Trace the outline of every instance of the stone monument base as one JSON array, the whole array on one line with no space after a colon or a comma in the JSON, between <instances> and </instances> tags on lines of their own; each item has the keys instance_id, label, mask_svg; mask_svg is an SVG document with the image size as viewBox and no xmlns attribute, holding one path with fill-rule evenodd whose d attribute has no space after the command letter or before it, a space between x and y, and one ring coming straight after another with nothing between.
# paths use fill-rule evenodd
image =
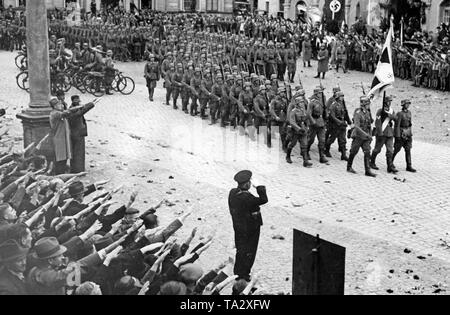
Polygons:
<instances>
[{"instance_id":1,"label":"stone monument base","mask_svg":"<svg viewBox=\"0 0 450 315\"><path fill-rule=\"evenodd\" d=\"M50 132L50 128L49 115L50 111L39 111L39 113L34 112L30 110L26 110L16 116L16 117L22 121L23 129L24 148L34 142L37 144ZM50 137L42 146L40 152L47 157L48 161L52 161L54 157L54 152L52 143Z\"/></svg>"}]
</instances>

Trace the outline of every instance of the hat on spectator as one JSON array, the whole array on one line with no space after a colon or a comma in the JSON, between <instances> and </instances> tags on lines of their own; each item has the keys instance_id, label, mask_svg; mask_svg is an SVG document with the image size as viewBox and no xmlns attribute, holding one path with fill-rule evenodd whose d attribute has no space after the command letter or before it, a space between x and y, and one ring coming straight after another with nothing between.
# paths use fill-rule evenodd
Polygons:
<instances>
[{"instance_id":1,"label":"hat on spectator","mask_svg":"<svg viewBox=\"0 0 450 315\"><path fill-rule=\"evenodd\" d=\"M58 240L54 237L46 237L41 239L36 242L34 247L35 253L33 253L33 257L41 260L53 258L63 254L67 251L66 247L59 244Z\"/></svg>"}]
</instances>

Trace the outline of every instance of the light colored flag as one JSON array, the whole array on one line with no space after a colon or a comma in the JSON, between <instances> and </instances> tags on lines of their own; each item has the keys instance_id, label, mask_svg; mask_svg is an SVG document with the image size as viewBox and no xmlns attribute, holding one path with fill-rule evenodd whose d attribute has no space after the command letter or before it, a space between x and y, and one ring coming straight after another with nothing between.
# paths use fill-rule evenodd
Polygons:
<instances>
[{"instance_id":1,"label":"light colored flag","mask_svg":"<svg viewBox=\"0 0 450 315\"><path fill-rule=\"evenodd\" d=\"M392 49L391 45L394 32L393 31L393 23L391 22L390 28L382 51L381 56L376 69L373 81L371 86L371 90L369 91L368 96L378 96L388 88L392 86L395 81L392 62Z\"/></svg>"}]
</instances>

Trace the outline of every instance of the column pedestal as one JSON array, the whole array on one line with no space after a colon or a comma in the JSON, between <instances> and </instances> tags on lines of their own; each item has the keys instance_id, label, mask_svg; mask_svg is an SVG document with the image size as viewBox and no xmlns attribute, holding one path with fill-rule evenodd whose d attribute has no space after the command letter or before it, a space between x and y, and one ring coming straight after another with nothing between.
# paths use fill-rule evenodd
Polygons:
<instances>
[{"instance_id":1,"label":"column pedestal","mask_svg":"<svg viewBox=\"0 0 450 315\"><path fill-rule=\"evenodd\" d=\"M49 63L48 40L47 9L45 0L27 1L26 13L27 33L28 64L30 91L30 102L29 107L17 116L23 123L24 147L26 147L33 142L37 143L50 132L49 114L51 110L49 105L50 87L50 74ZM44 154L50 159L53 157L53 146L49 140L43 147Z\"/></svg>"}]
</instances>

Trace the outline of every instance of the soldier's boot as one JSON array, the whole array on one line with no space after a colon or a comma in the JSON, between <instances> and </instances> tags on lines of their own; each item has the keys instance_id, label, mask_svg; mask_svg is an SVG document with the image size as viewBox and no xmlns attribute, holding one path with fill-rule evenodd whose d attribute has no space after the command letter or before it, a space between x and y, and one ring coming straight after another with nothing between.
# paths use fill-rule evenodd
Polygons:
<instances>
[{"instance_id":1,"label":"soldier's boot","mask_svg":"<svg viewBox=\"0 0 450 315\"><path fill-rule=\"evenodd\" d=\"M375 170L379 170L379 169L376 164L376 158L378 154L374 153L373 152L370 158L370 165L369 163L370 168L374 169Z\"/></svg>"},{"instance_id":2,"label":"soldier's boot","mask_svg":"<svg viewBox=\"0 0 450 315\"><path fill-rule=\"evenodd\" d=\"M305 168L309 168L313 166L313 164L307 160L306 152L302 152L303 161L303 165Z\"/></svg>"},{"instance_id":3,"label":"soldier's boot","mask_svg":"<svg viewBox=\"0 0 450 315\"><path fill-rule=\"evenodd\" d=\"M391 152L390 154L388 153L386 157L387 165L387 171L388 173L397 174L398 172L398 171L395 167L393 163L393 155Z\"/></svg>"},{"instance_id":4,"label":"soldier's boot","mask_svg":"<svg viewBox=\"0 0 450 315\"><path fill-rule=\"evenodd\" d=\"M177 110L178 109L177 102L177 98L174 98L173 101L173 109Z\"/></svg>"},{"instance_id":5,"label":"soldier's boot","mask_svg":"<svg viewBox=\"0 0 450 315\"><path fill-rule=\"evenodd\" d=\"M205 108L201 108L200 111L200 116L203 120L204 119L208 117L205 115Z\"/></svg>"},{"instance_id":6,"label":"soldier's boot","mask_svg":"<svg viewBox=\"0 0 450 315\"><path fill-rule=\"evenodd\" d=\"M316 78L320 78L320 72L318 72L317 76L313 77Z\"/></svg>"},{"instance_id":7,"label":"soldier's boot","mask_svg":"<svg viewBox=\"0 0 450 315\"><path fill-rule=\"evenodd\" d=\"M324 153L324 149L319 148L320 162L322 164L327 164L329 162L327 158L326 158Z\"/></svg>"},{"instance_id":8,"label":"soldier's boot","mask_svg":"<svg viewBox=\"0 0 450 315\"><path fill-rule=\"evenodd\" d=\"M344 149L342 150L341 151L341 161L348 161L349 159L348 157L345 149Z\"/></svg>"},{"instance_id":9,"label":"soldier's boot","mask_svg":"<svg viewBox=\"0 0 450 315\"><path fill-rule=\"evenodd\" d=\"M326 157L331 158L332 158L332 156L330 152L330 146L327 145L325 148L324 153Z\"/></svg>"},{"instance_id":10,"label":"soldier's boot","mask_svg":"<svg viewBox=\"0 0 450 315\"><path fill-rule=\"evenodd\" d=\"M312 67L311 63L312 62L308 61L308 67Z\"/></svg>"},{"instance_id":11,"label":"soldier's boot","mask_svg":"<svg viewBox=\"0 0 450 315\"><path fill-rule=\"evenodd\" d=\"M356 172L352 167L354 159L356 155L351 153L348 159L347 164L347 172L354 174L356 174Z\"/></svg>"},{"instance_id":12,"label":"soldier's boot","mask_svg":"<svg viewBox=\"0 0 450 315\"><path fill-rule=\"evenodd\" d=\"M308 161L312 160L310 154L310 149L309 147L306 153L306 157Z\"/></svg>"},{"instance_id":13,"label":"soldier's boot","mask_svg":"<svg viewBox=\"0 0 450 315\"><path fill-rule=\"evenodd\" d=\"M415 173L418 171L412 167L411 155L411 151L409 150L405 150L405 154L407 166L406 170L409 172Z\"/></svg>"},{"instance_id":14,"label":"soldier's boot","mask_svg":"<svg viewBox=\"0 0 450 315\"><path fill-rule=\"evenodd\" d=\"M394 167L395 168L396 168L394 164L394 159L395 161L396 155L397 155L399 151L394 151L392 158L392 164Z\"/></svg>"},{"instance_id":15,"label":"soldier's boot","mask_svg":"<svg viewBox=\"0 0 450 315\"><path fill-rule=\"evenodd\" d=\"M287 150L286 158L286 162L290 164L292 164L293 163L291 159L291 156L292 150L293 149L289 148Z\"/></svg>"},{"instance_id":16,"label":"soldier's boot","mask_svg":"<svg viewBox=\"0 0 450 315\"><path fill-rule=\"evenodd\" d=\"M364 155L364 161L365 171L365 175L369 177L376 177L377 175L373 173L372 174L370 163L371 165L370 160L371 158L370 153L368 153Z\"/></svg>"},{"instance_id":17,"label":"soldier's boot","mask_svg":"<svg viewBox=\"0 0 450 315\"><path fill-rule=\"evenodd\" d=\"M256 141L256 128L252 125L253 126L248 126L247 128L247 132L246 132L251 140L254 141Z\"/></svg>"},{"instance_id":18,"label":"soldier's boot","mask_svg":"<svg viewBox=\"0 0 450 315\"><path fill-rule=\"evenodd\" d=\"M165 105L170 105L170 94L166 95L166 101Z\"/></svg>"}]
</instances>

